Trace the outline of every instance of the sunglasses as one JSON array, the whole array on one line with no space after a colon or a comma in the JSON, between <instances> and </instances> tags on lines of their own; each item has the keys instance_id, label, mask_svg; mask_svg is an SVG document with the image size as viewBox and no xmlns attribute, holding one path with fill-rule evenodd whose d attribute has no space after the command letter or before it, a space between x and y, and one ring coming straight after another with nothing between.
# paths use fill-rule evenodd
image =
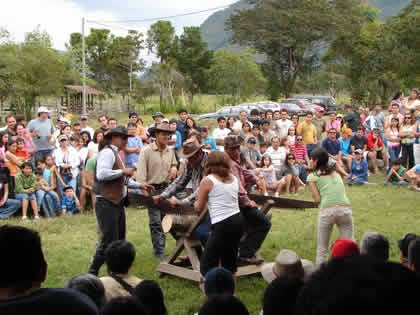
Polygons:
<instances>
[{"instance_id":1,"label":"sunglasses","mask_svg":"<svg viewBox=\"0 0 420 315\"><path fill-rule=\"evenodd\" d=\"M295 160L295 158L293 157L289 157L288 160Z\"/></svg>"},{"instance_id":2,"label":"sunglasses","mask_svg":"<svg viewBox=\"0 0 420 315\"><path fill-rule=\"evenodd\" d=\"M303 139L299 138L301 139L296 139L296 141L303 141Z\"/></svg>"}]
</instances>

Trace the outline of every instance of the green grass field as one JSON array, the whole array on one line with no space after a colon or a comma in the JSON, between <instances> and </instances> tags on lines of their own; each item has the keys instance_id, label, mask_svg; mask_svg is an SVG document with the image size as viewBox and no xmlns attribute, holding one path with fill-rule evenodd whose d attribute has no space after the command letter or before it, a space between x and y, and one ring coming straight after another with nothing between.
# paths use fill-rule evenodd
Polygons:
<instances>
[{"instance_id":1,"label":"green grass field","mask_svg":"<svg viewBox=\"0 0 420 315\"><path fill-rule=\"evenodd\" d=\"M389 238L391 245L391 260L398 261L397 240L407 232L420 232L420 194L409 190L407 187L383 187L383 176L371 176L370 181L377 182L378 186L347 187L348 195L352 203L356 237L358 242L365 231L376 231L384 234ZM30 221L25 222L15 219L0 222L0 224L17 224L38 230L41 234L43 246L49 267L48 276L44 287L62 287L70 277L86 272L97 241L96 221L92 213L88 214L70 217L61 217L54 219L42 219L38 222ZM181 314L192 314L198 310L204 299L196 283L169 276L159 278L155 271L157 262L153 257L148 225L147 211L129 207L127 214L127 239L135 245L138 254L131 272L141 278L158 280L162 287L170 315ZM316 245L317 209L309 209L305 211L273 210L272 229L260 252L267 262L272 261L280 249L293 249L302 257L314 261ZM259 275L238 279L238 296L247 306L251 314L258 314L266 284ZM166 254L168 254L175 246L174 240L168 235ZM304 195L290 197L312 200L307 189ZM331 241L338 237L335 229ZM106 273L105 266L101 271L101 275Z\"/></svg>"}]
</instances>

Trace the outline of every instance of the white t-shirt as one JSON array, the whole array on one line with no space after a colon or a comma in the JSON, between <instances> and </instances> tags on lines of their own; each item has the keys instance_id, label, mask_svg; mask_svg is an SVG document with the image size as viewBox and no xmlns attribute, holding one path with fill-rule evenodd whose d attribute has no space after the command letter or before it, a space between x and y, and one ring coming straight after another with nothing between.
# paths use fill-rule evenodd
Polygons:
<instances>
[{"instance_id":1,"label":"white t-shirt","mask_svg":"<svg viewBox=\"0 0 420 315\"><path fill-rule=\"evenodd\" d=\"M93 152L93 155L96 155L98 153L98 149L99 145L98 143L94 143L92 140L88 145L88 150Z\"/></svg>"},{"instance_id":2,"label":"white t-shirt","mask_svg":"<svg viewBox=\"0 0 420 315\"><path fill-rule=\"evenodd\" d=\"M272 147L271 146L267 149L266 153L271 157L274 167L279 168L285 163L285 159L288 152L288 151L285 146L280 147L276 150Z\"/></svg>"},{"instance_id":3,"label":"white t-shirt","mask_svg":"<svg viewBox=\"0 0 420 315\"><path fill-rule=\"evenodd\" d=\"M235 122L233 126L233 129L236 130L242 130L243 125L242 121L239 120ZM251 122L247 121L246 120L247 124L248 122L252 130L253 124Z\"/></svg>"},{"instance_id":4,"label":"white t-shirt","mask_svg":"<svg viewBox=\"0 0 420 315\"><path fill-rule=\"evenodd\" d=\"M218 139L225 139L231 132L231 130L227 128L222 129L218 128L215 128L213 131L213 138ZM218 151L224 152L224 147L220 145L217 145L216 147Z\"/></svg>"},{"instance_id":5,"label":"white t-shirt","mask_svg":"<svg viewBox=\"0 0 420 315\"><path fill-rule=\"evenodd\" d=\"M212 181L213 185L212 189L209 193L208 200L208 208L211 221L212 224L215 224L224 220L240 212L238 200L238 195L239 187L237 178L233 176L233 180L230 184L219 181L214 175L208 175L207 177Z\"/></svg>"},{"instance_id":6,"label":"white t-shirt","mask_svg":"<svg viewBox=\"0 0 420 315\"><path fill-rule=\"evenodd\" d=\"M88 126L85 128L81 129L81 132L86 131L88 131L91 137L91 139L93 139L94 133L94 129Z\"/></svg>"},{"instance_id":7,"label":"white t-shirt","mask_svg":"<svg viewBox=\"0 0 420 315\"><path fill-rule=\"evenodd\" d=\"M280 137L284 137L288 135L288 132L289 128L293 126L293 122L291 120L285 119L287 120L281 120L282 119L275 121L275 122L277 126L277 131Z\"/></svg>"}]
</instances>

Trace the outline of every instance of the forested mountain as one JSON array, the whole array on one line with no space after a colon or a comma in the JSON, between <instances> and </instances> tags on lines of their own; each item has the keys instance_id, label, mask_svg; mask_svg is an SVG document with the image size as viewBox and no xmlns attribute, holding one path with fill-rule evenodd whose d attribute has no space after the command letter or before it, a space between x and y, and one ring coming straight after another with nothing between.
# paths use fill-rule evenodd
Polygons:
<instances>
[{"instance_id":1,"label":"forested mountain","mask_svg":"<svg viewBox=\"0 0 420 315\"><path fill-rule=\"evenodd\" d=\"M247 0L240 0L224 10L219 11L210 16L201 26L201 30L204 40L208 42L209 49L216 50L223 48L227 48L236 50L240 47L235 47L230 44L231 33L225 30L225 23L232 13L238 10L245 9L250 7ZM380 14L383 19L396 14L411 1L409 0L368 0L369 3L381 10Z\"/></svg>"}]
</instances>

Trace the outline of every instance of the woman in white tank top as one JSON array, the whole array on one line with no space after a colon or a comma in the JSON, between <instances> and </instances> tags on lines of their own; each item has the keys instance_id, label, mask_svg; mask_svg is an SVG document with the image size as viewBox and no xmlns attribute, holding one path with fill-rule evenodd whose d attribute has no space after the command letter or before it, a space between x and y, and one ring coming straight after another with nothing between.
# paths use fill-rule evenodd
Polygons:
<instances>
[{"instance_id":1,"label":"woman in white tank top","mask_svg":"<svg viewBox=\"0 0 420 315\"><path fill-rule=\"evenodd\" d=\"M204 172L207 176L202 179L195 204L195 208L198 212L202 212L207 205L212 225L212 231L208 240L203 254L201 260L200 270L203 276L211 269L220 265L229 270L234 274L236 271L236 263L240 239L243 233L243 220L239 209L238 198L239 185L237 178L230 173L230 159L226 153L217 151L213 151L208 155Z\"/></svg>"}]
</instances>

